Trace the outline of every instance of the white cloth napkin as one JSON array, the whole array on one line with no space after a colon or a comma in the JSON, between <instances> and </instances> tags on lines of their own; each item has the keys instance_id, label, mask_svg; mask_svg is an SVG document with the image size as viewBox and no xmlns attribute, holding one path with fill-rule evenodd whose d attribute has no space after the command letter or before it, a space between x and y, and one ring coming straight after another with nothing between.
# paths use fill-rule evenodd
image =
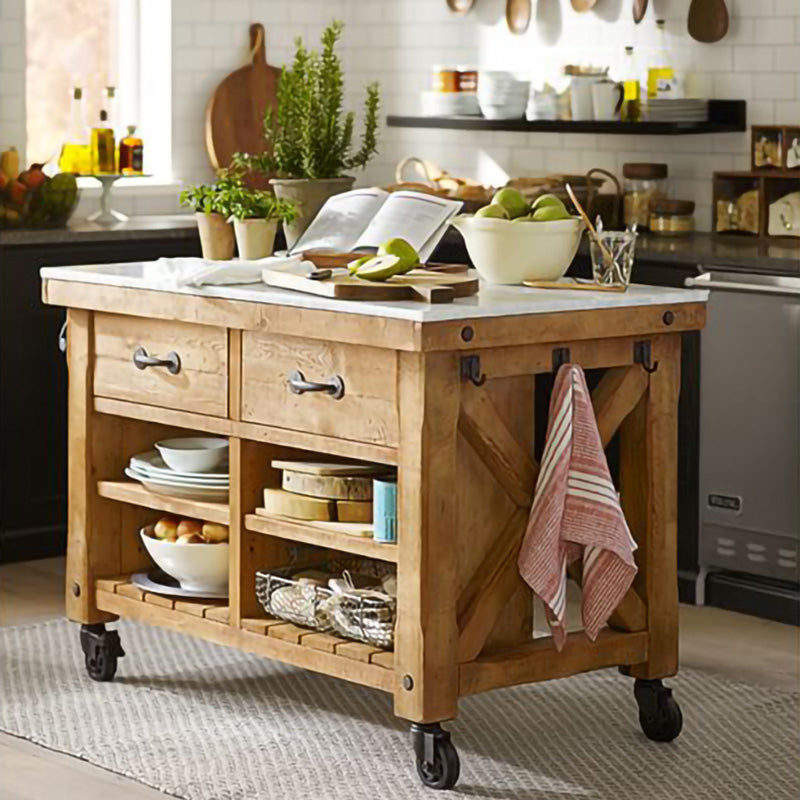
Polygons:
<instances>
[{"instance_id":1,"label":"white cloth napkin","mask_svg":"<svg viewBox=\"0 0 800 800\"><path fill-rule=\"evenodd\" d=\"M211 261L200 258L189 257L169 258L164 257L144 265L143 278L154 285L169 288L210 285L216 286L261 283L261 271L265 268L279 268L298 265L303 261L302 255L287 257L277 256L256 260Z\"/></svg>"}]
</instances>

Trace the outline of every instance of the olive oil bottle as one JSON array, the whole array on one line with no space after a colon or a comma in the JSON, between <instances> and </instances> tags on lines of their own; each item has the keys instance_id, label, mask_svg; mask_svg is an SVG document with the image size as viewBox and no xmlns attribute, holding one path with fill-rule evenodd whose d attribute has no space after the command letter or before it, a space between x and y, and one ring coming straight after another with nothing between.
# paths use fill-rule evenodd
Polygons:
<instances>
[{"instance_id":1,"label":"olive oil bottle","mask_svg":"<svg viewBox=\"0 0 800 800\"><path fill-rule=\"evenodd\" d=\"M114 133L108 122L108 113L101 109L99 125L93 128L91 134L91 152L92 172L96 174L112 174L116 172L116 154Z\"/></svg>"},{"instance_id":2,"label":"olive oil bottle","mask_svg":"<svg viewBox=\"0 0 800 800\"><path fill-rule=\"evenodd\" d=\"M60 171L77 174L91 174L92 168L90 141L90 134L86 120L83 98L83 91L81 87L73 87L70 116L70 127L59 156L58 165Z\"/></svg>"},{"instance_id":3,"label":"olive oil bottle","mask_svg":"<svg viewBox=\"0 0 800 800\"><path fill-rule=\"evenodd\" d=\"M143 142L141 138L135 135L136 131L136 126L130 124L127 129L128 135L121 140L119 147L119 170L121 174L135 175L139 175L143 173Z\"/></svg>"}]
</instances>

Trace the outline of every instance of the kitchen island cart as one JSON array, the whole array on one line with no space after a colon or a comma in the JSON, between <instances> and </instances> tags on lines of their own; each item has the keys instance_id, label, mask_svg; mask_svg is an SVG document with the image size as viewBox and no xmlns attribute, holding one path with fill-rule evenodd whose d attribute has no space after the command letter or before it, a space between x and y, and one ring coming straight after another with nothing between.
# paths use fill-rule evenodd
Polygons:
<instances>
[{"instance_id":1,"label":"kitchen island cart","mask_svg":"<svg viewBox=\"0 0 800 800\"><path fill-rule=\"evenodd\" d=\"M67 615L79 624L88 672L94 679L112 679L122 650L117 633L104 627L120 617L163 627L389 692L397 715L411 722L418 775L428 787L450 788L458 777L459 757L441 722L456 718L460 696L615 666L634 678L642 728L651 739L669 741L681 730L680 709L661 680L677 671L676 454L681 332L704 326L706 292L634 286L622 295L482 286L479 295L439 306L417 302L351 303L261 286L158 290L145 283L142 264L44 270L43 299L68 309L69 413L69 528ZM560 653L548 638L532 638L532 594L517 572L517 557L536 483L534 382L567 361L603 372L591 395L603 444L618 440L621 502L637 545L637 580L595 642L574 631ZM397 617L393 651L266 617L255 594L256 572L284 567L306 549L322 557L360 555L397 569ZM255 514L265 487L281 487L274 460L319 460L332 456L395 467L398 479L398 542L380 543L294 521ZM137 532L164 511L219 522L230 526L230 588L228 601L193 601L145 592L130 582L130 575L150 566ZM201 502L158 495L122 478L128 458L161 438L190 431L230 437L230 502ZM133 363L140 347L149 355L145 365Z\"/></svg>"}]
</instances>

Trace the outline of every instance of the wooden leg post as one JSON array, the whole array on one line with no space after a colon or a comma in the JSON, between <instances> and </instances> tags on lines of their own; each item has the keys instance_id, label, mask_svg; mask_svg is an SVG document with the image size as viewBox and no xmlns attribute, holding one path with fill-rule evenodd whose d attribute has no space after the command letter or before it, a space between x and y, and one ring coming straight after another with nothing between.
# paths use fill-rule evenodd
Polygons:
<instances>
[{"instance_id":1,"label":"wooden leg post","mask_svg":"<svg viewBox=\"0 0 800 800\"><path fill-rule=\"evenodd\" d=\"M647 607L648 661L630 668L633 677L657 679L674 675L678 668L677 507L677 407L680 379L680 336L668 335L653 340L653 359L658 361L658 369L651 375L648 391L621 427L621 492L623 507L631 530L639 545L637 556L639 571L635 584L639 596L644 598Z\"/></svg>"},{"instance_id":2,"label":"wooden leg post","mask_svg":"<svg viewBox=\"0 0 800 800\"><path fill-rule=\"evenodd\" d=\"M417 723L438 722L456 717L458 695L456 598L457 552L455 547L457 430L460 387L456 354L404 354L400 355L400 427L398 505L398 616L394 663L398 681L395 697L395 714Z\"/></svg>"}]
</instances>

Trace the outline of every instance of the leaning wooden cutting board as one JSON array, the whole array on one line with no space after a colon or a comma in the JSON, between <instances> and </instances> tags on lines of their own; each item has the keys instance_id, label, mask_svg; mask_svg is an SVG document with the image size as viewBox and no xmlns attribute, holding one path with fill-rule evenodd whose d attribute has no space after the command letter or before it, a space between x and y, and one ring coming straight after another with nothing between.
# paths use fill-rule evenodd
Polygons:
<instances>
[{"instance_id":1,"label":"leaning wooden cutting board","mask_svg":"<svg viewBox=\"0 0 800 800\"><path fill-rule=\"evenodd\" d=\"M415 270L382 282L370 282L342 273L337 273L325 280L314 280L301 273L279 270L263 269L262 280L268 285L336 299L379 302L397 300L417 300L432 303L452 302L454 298L475 295L479 289L479 279L468 274L452 274Z\"/></svg>"},{"instance_id":2,"label":"leaning wooden cutting board","mask_svg":"<svg viewBox=\"0 0 800 800\"><path fill-rule=\"evenodd\" d=\"M239 152L254 154L264 152L267 146L264 136L264 114L268 107L275 107L280 69L268 65L266 61L264 27L259 22L250 25L250 43L252 62L228 75L213 92L206 110L205 136L208 154L214 168L229 166L234 153Z\"/></svg>"}]
</instances>

